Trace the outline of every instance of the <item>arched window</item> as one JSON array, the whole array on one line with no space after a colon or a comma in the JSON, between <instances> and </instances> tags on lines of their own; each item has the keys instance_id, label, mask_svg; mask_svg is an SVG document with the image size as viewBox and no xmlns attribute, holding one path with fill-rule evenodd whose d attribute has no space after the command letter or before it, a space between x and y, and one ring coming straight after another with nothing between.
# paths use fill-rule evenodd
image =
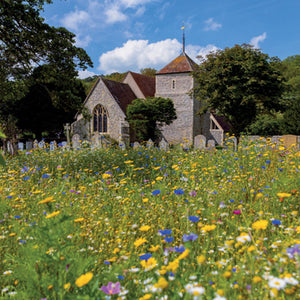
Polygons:
<instances>
[{"instance_id":1,"label":"arched window","mask_svg":"<svg viewBox=\"0 0 300 300\"><path fill-rule=\"evenodd\" d=\"M98 104L95 108L94 110L93 117L93 131L96 132L103 133L107 133L108 129L108 115L106 110L102 105Z\"/></svg>"}]
</instances>

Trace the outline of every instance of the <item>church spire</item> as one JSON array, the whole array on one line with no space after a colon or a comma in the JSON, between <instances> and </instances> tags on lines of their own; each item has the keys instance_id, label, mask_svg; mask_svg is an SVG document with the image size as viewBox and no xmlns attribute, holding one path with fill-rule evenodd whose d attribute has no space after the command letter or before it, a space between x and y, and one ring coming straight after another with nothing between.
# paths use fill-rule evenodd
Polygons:
<instances>
[{"instance_id":1,"label":"church spire","mask_svg":"<svg viewBox=\"0 0 300 300\"><path fill-rule=\"evenodd\" d=\"M185 28L184 23L183 21L183 26L181 28L183 31L183 53L185 53Z\"/></svg>"}]
</instances>

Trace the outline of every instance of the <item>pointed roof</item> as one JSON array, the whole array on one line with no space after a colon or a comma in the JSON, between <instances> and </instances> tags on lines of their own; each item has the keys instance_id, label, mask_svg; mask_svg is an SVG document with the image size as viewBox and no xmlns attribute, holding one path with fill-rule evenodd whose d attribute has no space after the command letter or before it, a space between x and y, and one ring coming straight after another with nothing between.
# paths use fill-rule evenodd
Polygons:
<instances>
[{"instance_id":1,"label":"pointed roof","mask_svg":"<svg viewBox=\"0 0 300 300\"><path fill-rule=\"evenodd\" d=\"M106 79L102 78L102 80L105 85L122 110L126 115L126 110L128 105L131 104L132 101L137 98L136 96L131 89L128 84L123 83Z\"/></svg>"},{"instance_id":2,"label":"pointed roof","mask_svg":"<svg viewBox=\"0 0 300 300\"><path fill-rule=\"evenodd\" d=\"M155 93L155 78L137 73L129 71L128 71L132 76L137 85L145 97L145 98L150 97L154 97Z\"/></svg>"},{"instance_id":3,"label":"pointed roof","mask_svg":"<svg viewBox=\"0 0 300 300\"><path fill-rule=\"evenodd\" d=\"M184 52L181 53L181 54L166 66L156 73L157 74L163 74L178 73L182 73L194 71L197 64Z\"/></svg>"}]
</instances>

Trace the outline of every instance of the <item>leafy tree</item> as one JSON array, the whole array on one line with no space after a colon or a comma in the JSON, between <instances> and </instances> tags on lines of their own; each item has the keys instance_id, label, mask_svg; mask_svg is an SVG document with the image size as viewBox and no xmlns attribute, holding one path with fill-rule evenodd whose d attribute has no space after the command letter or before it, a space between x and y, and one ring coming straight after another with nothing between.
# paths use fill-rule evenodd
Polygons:
<instances>
[{"instance_id":1,"label":"leafy tree","mask_svg":"<svg viewBox=\"0 0 300 300\"><path fill-rule=\"evenodd\" d=\"M167 98L167 99L159 97L149 97L145 99L137 99L132 102L127 108L127 118L129 123L135 131L139 141L146 141L151 138L154 142L158 140L160 136L162 126L171 124L177 117L173 102L171 99Z\"/></svg>"},{"instance_id":2,"label":"leafy tree","mask_svg":"<svg viewBox=\"0 0 300 300\"><path fill-rule=\"evenodd\" d=\"M196 86L193 91L194 95L202 103L201 114L209 109L214 110L218 115L223 115L232 126L232 133L239 137L242 132L254 121L257 115L264 112L277 111L281 109L280 97L284 90L284 81L282 76L277 67L278 59L272 58L249 45L243 44L217 51L209 54L205 61L202 57L202 62L193 73Z\"/></svg>"},{"instance_id":3,"label":"leafy tree","mask_svg":"<svg viewBox=\"0 0 300 300\"><path fill-rule=\"evenodd\" d=\"M107 79L119 82L122 82L125 77L126 73L127 72L123 73L113 72L115 73L112 73L108 75L104 75L103 77Z\"/></svg>"},{"instance_id":4,"label":"leafy tree","mask_svg":"<svg viewBox=\"0 0 300 300\"><path fill-rule=\"evenodd\" d=\"M141 74L144 75L148 76L155 77L156 71L157 73L156 69L152 68L142 68L140 71Z\"/></svg>"}]
</instances>

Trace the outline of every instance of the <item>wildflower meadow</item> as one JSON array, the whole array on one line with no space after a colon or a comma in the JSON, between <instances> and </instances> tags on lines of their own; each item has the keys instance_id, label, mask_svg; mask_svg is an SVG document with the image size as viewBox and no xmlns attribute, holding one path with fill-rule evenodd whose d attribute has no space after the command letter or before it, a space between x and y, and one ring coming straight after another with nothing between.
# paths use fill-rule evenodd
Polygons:
<instances>
[{"instance_id":1,"label":"wildflower meadow","mask_svg":"<svg viewBox=\"0 0 300 300\"><path fill-rule=\"evenodd\" d=\"M13 158L6 157L6 166L1 167L0 182L0 296L4 298L25 299L251 299L299 299L300 243L299 205L300 185L300 151L260 141L241 145L236 152L229 149L184 151L177 149L165 151L155 148L130 149L123 151L117 148L99 149L84 148L76 151L61 149L51 151L36 149L28 152L23 151Z\"/></svg>"}]
</instances>

